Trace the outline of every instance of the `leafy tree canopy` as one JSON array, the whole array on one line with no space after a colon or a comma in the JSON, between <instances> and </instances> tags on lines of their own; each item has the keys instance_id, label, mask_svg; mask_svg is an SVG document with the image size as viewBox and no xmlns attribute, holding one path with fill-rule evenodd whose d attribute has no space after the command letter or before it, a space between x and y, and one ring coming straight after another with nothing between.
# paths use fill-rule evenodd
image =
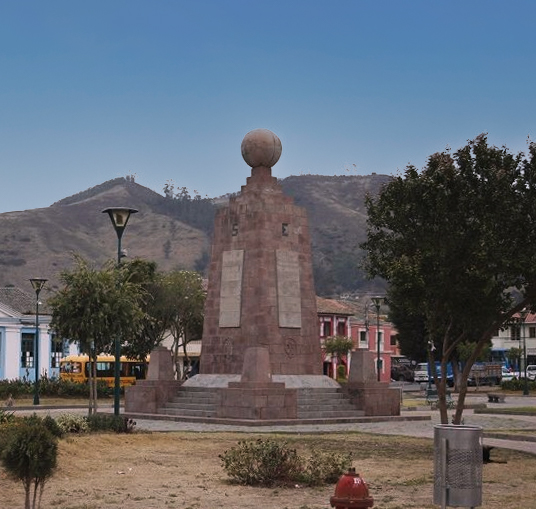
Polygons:
<instances>
[{"instance_id":1,"label":"leafy tree canopy","mask_svg":"<svg viewBox=\"0 0 536 509\"><path fill-rule=\"evenodd\" d=\"M325 339L324 344L324 348L325 352L329 354L338 356L340 358L345 355L353 348L353 344L352 340L347 337L343 336L332 336Z\"/></svg>"},{"instance_id":2,"label":"leafy tree canopy","mask_svg":"<svg viewBox=\"0 0 536 509\"><path fill-rule=\"evenodd\" d=\"M420 172L412 166L385 186L377 199L368 198L368 238L363 246L367 253L365 265L369 275L382 277L389 282L388 298L396 312L392 318L400 333L405 334L412 328L401 326L405 315L417 325L421 321L419 342L422 348L427 343L437 352L443 364L442 372L446 373L446 363L456 356L457 345L465 341L477 343L462 373L462 386L456 418L460 418L465 393L464 386L470 367L498 328L522 308L536 304L536 266L533 262L536 242L536 144L530 143L528 158L521 153L512 155L505 147L499 148L488 145L486 135L480 135L453 154L449 150L430 156L424 169ZM446 420L446 410L441 419Z\"/></svg>"},{"instance_id":3,"label":"leafy tree canopy","mask_svg":"<svg viewBox=\"0 0 536 509\"><path fill-rule=\"evenodd\" d=\"M111 261L101 269L97 269L80 257L76 256L74 269L62 272L60 279L64 286L50 299L49 304L52 310L51 328L61 337L78 342L82 352L90 354L93 346L94 352L113 353L114 338L118 336L125 338L133 336L138 329L143 313L140 305L142 289L140 285L130 280L130 272L123 267L119 270Z\"/></svg>"}]
</instances>

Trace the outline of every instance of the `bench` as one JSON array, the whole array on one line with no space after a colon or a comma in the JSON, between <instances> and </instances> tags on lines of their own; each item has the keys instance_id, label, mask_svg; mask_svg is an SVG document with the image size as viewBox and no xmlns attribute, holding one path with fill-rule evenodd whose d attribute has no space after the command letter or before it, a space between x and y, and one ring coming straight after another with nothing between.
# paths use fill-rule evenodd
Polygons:
<instances>
[{"instance_id":1,"label":"bench","mask_svg":"<svg viewBox=\"0 0 536 509\"><path fill-rule=\"evenodd\" d=\"M426 403L430 405L431 409L437 409L438 407L439 399L437 389L433 389L429 388L431 389L426 389ZM452 398L451 393L447 391L446 396L446 406L450 409L454 407L454 402Z\"/></svg>"},{"instance_id":2,"label":"bench","mask_svg":"<svg viewBox=\"0 0 536 509\"><path fill-rule=\"evenodd\" d=\"M504 403L505 399L505 395L504 394L494 393L489 393L487 394L488 400L488 402L493 403Z\"/></svg>"}]
</instances>

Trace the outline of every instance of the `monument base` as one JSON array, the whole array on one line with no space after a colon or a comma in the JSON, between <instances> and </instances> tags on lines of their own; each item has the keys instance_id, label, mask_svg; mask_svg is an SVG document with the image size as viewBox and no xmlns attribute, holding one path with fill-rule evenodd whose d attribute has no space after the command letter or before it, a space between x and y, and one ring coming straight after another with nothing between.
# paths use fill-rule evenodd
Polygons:
<instances>
[{"instance_id":1,"label":"monument base","mask_svg":"<svg viewBox=\"0 0 536 509\"><path fill-rule=\"evenodd\" d=\"M227 388L220 388L220 395L221 399L216 415L221 418L238 419L269 420L297 419L297 389L286 389L284 383L231 382Z\"/></svg>"},{"instance_id":2,"label":"monument base","mask_svg":"<svg viewBox=\"0 0 536 509\"><path fill-rule=\"evenodd\" d=\"M399 389L392 388L385 382L361 382L359 383L348 383L343 386L343 393L347 394L351 402L356 409L364 411L365 416L400 416L400 393Z\"/></svg>"},{"instance_id":3,"label":"monument base","mask_svg":"<svg viewBox=\"0 0 536 509\"><path fill-rule=\"evenodd\" d=\"M136 384L125 388L125 411L131 413L157 413L158 409L166 404L176 393L183 382L174 380L174 374L171 353L167 348L160 346L151 351L149 366L146 380L138 380Z\"/></svg>"},{"instance_id":4,"label":"monument base","mask_svg":"<svg viewBox=\"0 0 536 509\"><path fill-rule=\"evenodd\" d=\"M125 412L132 413L157 413L158 409L165 405L177 392L182 383L175 380L140 380L134 385L125 388Z\"/></svg>"}]
</instances>

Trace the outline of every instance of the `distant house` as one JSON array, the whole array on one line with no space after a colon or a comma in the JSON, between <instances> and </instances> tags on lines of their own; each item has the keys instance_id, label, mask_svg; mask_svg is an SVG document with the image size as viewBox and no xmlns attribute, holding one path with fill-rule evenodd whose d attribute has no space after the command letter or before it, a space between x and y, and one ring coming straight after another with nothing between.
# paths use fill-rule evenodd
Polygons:
<instances>
[{"instance_id":1,"label":"distant house","mask_svg":"<svg viewBox=\"0 0 536 509\"><path fill-rule=\"evenodd\" d=\"M323 374L336 379L337 367L338 364L343 364L347 368L347 358L337 359L336 357L326 353L323 346L326 339L333 336L340 336L350 338L350 317L354 311L340 301L332 299L328 299L316 297L317 307L317 313L319 322L320 338L323 360Z\"/></svg>"},{"instance_id":2,"label":"distant house","mask_svg":"<svg viewBox=\"0 0 536 509\"><path fill-rule=\"evenodd\" d=\"M35 295L30 294L14 287L0 288L0 379L25 379L31 381L35 381L35 338L36 328L35 323L36 301ZM62 341L56 341L49 331L50 316L45 306L40 308L39 325L39 368L40 376L54 377L59 375L59 361L61 357L68 353L69 346Z\"/></svg>"},{"instance_id":3,"label":"distant house","mask_svg":"<svg viewBox=\"0 0 536 509\"><path fill-rule=\"evenodd\" d=\"M351 335L355 349L367 349L375 354L374 361L376 366L378 358L378 342L379 340L380 363L380 379L384 382L391 382L391 356L399 354L397 338L396 332L392 325L380 311L378 329L378 318L374 310L368 304L362 313L356 314L351 318Z\"/></svg>"},{"instance_id":4,"label":"distant house","mask_svg":"<svg viewBox=\"0 0 536 509\"><path fill-rule=\"evenodd\" d=\"M354 349L367 349L375 354L374 362L377 362L378 339L377 317L370 305L360 306L354 302L323 298L317 297L317 308L320 330L320 340L322 346L326 338L333 336L344 336L352 339ZM385 316L380 313L379 339L381 380L387 382L391 381L391 356L399 353L396 338L396 333L391 323L386 320ZM345 366L347 374L349 369L347 355L339 359L326 353L322 347L323 361L323 371L325 375L336 378L337 367L340 363Z\"/></svg>"},{"instance_id":5,"label":"distant house","mask_svg":"<svg viewBox=\"0 0 536 509\"><path fill-rule=\"evenodd\" d=\"M491 338L492 346L491 355L493 361L501 362L515 371L518 371L523 365L522 359L511 359L508 354L511 349L516 349L521 351L525 350L527 357L527 365L536 364L536 313L528 313L523 321L519 321L519 315L515 315L512 321L503 328L496 331L495 335Z\"/></svg>"}]
</instances>

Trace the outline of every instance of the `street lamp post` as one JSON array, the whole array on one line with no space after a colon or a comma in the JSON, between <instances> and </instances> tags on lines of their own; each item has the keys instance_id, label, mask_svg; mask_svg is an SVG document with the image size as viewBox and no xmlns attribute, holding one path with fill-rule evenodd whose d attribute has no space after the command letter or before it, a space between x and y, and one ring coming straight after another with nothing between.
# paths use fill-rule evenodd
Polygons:
<instances>
[{"instance_id":1,"label":"street lamp post","mask_svg":"<svg viewBox=\"0 0 536 509\"><path fill-rule=\"evenodd\" d=\"M34 361L35 371L35 377L34 394L33 405L40 405L39 392L39 295L41 291L45 284L49 280L42 278L31 278L30 282L36 294L36 302L35 325L35 347L34 351L35 357Z\"/></svg>"},{"instance_id":2,"label":"street lamp post","mask_svg":"<svg viewBox=\"0 0 536 509\"><path fill-rule=\"evenodd\" d=\"M119 267L122 255L121 242L122 236L131 214L138 212L138 210L126 207L111 207L103 210L102 213L108 213L113 226L116 232L118 241L117 258L117 266ZM118 416L120 413L120 367L121 345L119 336L117 334L114 341L114 415Z\"/></svg>"},{"instance_id":3,"label":"street lamp post","mask_svg":"<svg viewBox=\"0 0 536 509\"><path fill-rule=\"evenodd\" d=\"M381 305L384 300L382 297L373 297L372 300L374 305L376 309L377 327L377 336L376 340L377 352L377 359L376 363L377 371L377 381L380 382L381 380L381 368L382 360L381 362L380 333L380 309Z\"/></svg>"},{"instance_id":4,"label":"street lamp post","mask_svg":"<svg viewBox=\"0 0 536 509\"><path fill-rule=\"evenodd\" d=\"M523 362L524 376L523 395L528 397L529 393L527 374L527 361L526 344L525 325L525 321L527 317L528 313L528 309L524 309L519 312L521 327L522 327L521 331L523 342Z\"/></svg>"}]
</instances>

